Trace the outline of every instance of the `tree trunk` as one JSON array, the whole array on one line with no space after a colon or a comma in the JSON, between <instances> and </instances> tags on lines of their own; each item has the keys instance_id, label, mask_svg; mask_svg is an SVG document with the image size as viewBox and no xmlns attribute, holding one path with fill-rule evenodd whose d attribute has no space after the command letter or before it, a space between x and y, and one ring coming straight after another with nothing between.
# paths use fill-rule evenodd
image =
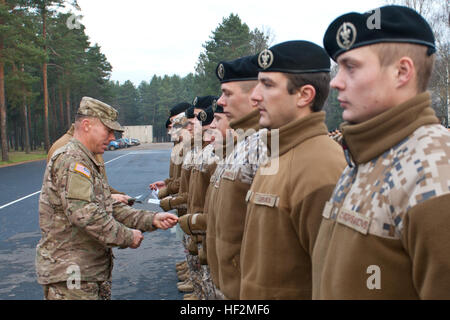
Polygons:
<instances>
[{"instance_id":1,"label":"tree trunk","mask_svg":"<svg viewBox=\"0 0 450 320\"><path fill-rule=\"evenodd\" d=\"M7 141L8 141L6 130L6 103L5 96L4 73L4 64L0 61L0 119L1 141L2 161L9 161L8 152L8 145ZM0 43L0 53L3 48L2 43Z\"/></svg>"},{"instance_id":2,"label":"tree trunk","mask_svg":"<svg viewBox=\"0 0 450 320\"><path fill-rule=\"evenodd\" d=\"M15 151L19 151L19 137L17 121L15 118L14 123L14 149Z\"/></svg>"},{"instance_id":3,"label":"tree trunk","mask_svg":"<svg viewBox=\"0 0 450 320\"><path fill-rule=\"evenodd\" d=\"M62 89L60 85L58 92L59 100L59 109L60 117L59 115L60 128L59 132L61 136L63 134L66 127L64 117L64 105L63 100Z\"/></svg>"},{"instance_id":4,"label":"tree trunk","mask_svg":"<svg viewBox=\"0 0 450 320\"><path fill-rule=\"evenodd\" d=\"M29 122L28 117L29 119L28 113L28 109L26 101L26 97L24 94L24 101L23 105L24 119L25 137L25 150L26 154L29 154L30 152L30 137Z\"/></svg>"},{"instance_id":5,"label":"tree trunk","mask_svg":"<svg viewBox=\"0 0 450 320\"><path fill-rule=\"evenodd\" d=\"M32 116L31 113L31 109L29 105L27 105L28 125L29 132L30 144L30 148L31 150L35 150L35 146L32 138L33 136L32 124L31 120Z\"/></svg>"},{"instance_id":6,"label":"tree trunk","mask_svg":"<svg viewBox=\"0 0 450 320\"><path fill-rule=\"evenodd\" d=\"M56 141L57 137L58 139L57 124L57 113L56 94L56 87L53 87L52 94L52 103L50 106L52 114L51 125L52 123L52 141Z\"/></svg>"},{"instance_id":7,"label":"tree trunk","mask_svg":"<svg viewBox=\"0 0 450 320\"><path fill-rule=\"evenodd\" d=\"M71 124L71 112L70 95L70 90L67 86L66 91L66 103L67 121L67 131L70 128Z\"/></svg>"},{"instance_id":8,"label":"tree trunk","mask_svg":"<svg viewBox=\"0 0 450 320\"><path fill-rule=\"evenodd\" d=\"M2 60L3 46L4 46L3 41L3 37L4 36L0 35L0 128L2 161L9 161L8 152L8 140L6 130L6 100L5 93L4 72L4 64ZM5 5L5 0L0 0L1 5ZM3 24L3 21L0 21L0 24Z\"/></svg>"},{"instance_id":9,"label":"tree trunk","mask_svg":"<svg viewBox=\"0 0 450 320\"><path fill-rule=\"evenodd\" d=\"M25 87L26 86L22 85L23 99L23 119L24 123L25 149L25 153L28 154L30 153L30 136L29 131L28 112L26 97L26 94ZM22 63L22 65L21 72L24 73L24 67Z\"/></svg>"},{"instance_id":10,"label":"tree trunk","mask_svg":"<svg viewBox=\"0 0 450 320\"><path fill-rule=\"evenodd\" d=\"M48 92L47 69L47 61L44 61L43 68L43 76L44 110L44 143L45 149L48 153L48 151L50 147L49 128L48 117ZM46 12L45 7L44 7L41 13L43 24L43 33L44 47L44 51L47 52L46 39Z\"/></svg>"}]
</instances>

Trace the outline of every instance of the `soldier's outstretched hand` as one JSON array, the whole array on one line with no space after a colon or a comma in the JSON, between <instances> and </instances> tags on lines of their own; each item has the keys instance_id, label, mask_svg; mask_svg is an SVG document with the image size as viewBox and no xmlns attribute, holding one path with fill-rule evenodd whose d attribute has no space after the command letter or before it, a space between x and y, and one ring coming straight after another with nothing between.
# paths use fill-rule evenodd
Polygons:
<instances>
[{"instance_id":1,"label":"soldier's outstretched hand","mask_svg":"<svg viewBox=\"0 0 450 320\"><path fill-rule=\"evenodd\" d=\"M144 237L143 236L141 231L133 229L132 231L133 233L133 242L130 246L130 248L135 249L139 247Z\"/></svg>"},{"instance_id":2,"label":"soldier's outstretched hand","mask_svg":"<svg viewBox=\"0 0 450 320\"><path fill-rule=\"evenodd\" d=\"M165 212L161 212L156 214L155 215L153 221L153 225L158 228L161 229L166 230L166 229L174 227L177 223L179 218L175 215L170 213Z\"/></svg>"}]
</instances>

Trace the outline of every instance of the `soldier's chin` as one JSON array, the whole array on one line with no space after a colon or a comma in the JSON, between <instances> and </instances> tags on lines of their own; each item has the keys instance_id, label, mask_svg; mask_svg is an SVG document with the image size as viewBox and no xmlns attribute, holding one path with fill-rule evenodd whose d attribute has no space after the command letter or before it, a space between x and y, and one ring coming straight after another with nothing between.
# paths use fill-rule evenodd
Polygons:
<instances>
[{"instance_id":1,"label":"soldier's chin","mask_svg":"<svg viewBox=\"0 0 450 320\"><path fill-rule=\"evenodd\" d=\"M270 128L270 120L265 116L261 115L259 121L259 123L260 127L265 128Z\"/></svg>"},{"instance_id":2,"label":"soldier's chin","mask_svg":"<svg viewBox=\"0 0 450 320\"><path fill-rule=\"evenodd\" d=\"M108 146L107 145L103 145L100 149L99 147L99 152L96 153L101 154L102 154L106 151Z\"/></svg>"}]
</instances>

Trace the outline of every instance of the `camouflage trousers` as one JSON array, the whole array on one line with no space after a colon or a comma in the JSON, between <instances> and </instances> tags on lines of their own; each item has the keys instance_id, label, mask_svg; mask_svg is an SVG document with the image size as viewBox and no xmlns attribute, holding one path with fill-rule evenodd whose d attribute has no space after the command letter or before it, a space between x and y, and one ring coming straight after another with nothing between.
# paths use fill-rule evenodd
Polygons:
<instances>
[{"instance_id":1,"label":"camouflage trousers","mask_svg":"<svg viewBox=\"0 0 450 320\"><path fill-rule=\"evenodd\" d=\"M184 248L185 246L186 256L187 266L189 274L189 278L193 286L194 290L194 294L201 300L203 295L201 290L202 286L202 280L201 267L198 255L194 255L190 254L187 248L188 239L189 235L184 235L183 242Z\"/></svg>"},{"instance_id":2,"label":"camouflage trousers","mask_svg":"<svg viewBox=\"0 0 450 320\"><path fill-rule=\"evenodd\" d=\"M224 296L220 291L214 284L211 277L210 272L209 266L207 265L202 265L202 289L204 300L224 300Z\"/></svg>"},{"instance_id":3,"label":"camouflage trousers","mask_svg":"<svg viewBox=\"0 0 450 320\"><path fill-rule=\"evenodd\" d=\"M101 282L91 282L81 281L79 287L69 288L66 282L52 283L53 284L43 285L44 295L44 300L111 300L111 280Z\"/></svg>"}]
</instances>

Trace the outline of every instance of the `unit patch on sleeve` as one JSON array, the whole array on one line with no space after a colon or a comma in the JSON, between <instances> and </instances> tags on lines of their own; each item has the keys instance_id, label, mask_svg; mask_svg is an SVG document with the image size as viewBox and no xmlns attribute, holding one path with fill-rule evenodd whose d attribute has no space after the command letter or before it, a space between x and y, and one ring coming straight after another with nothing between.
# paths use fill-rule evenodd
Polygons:
<instances>
[{"instance_id":1,"label":"unit patch on sleeve","mask_svg":"<svg viewBox=\"0 0 450 320\"><path fill-rule=\"evenodd\" d=\"M91 174L90 170L83 165L79 163L76 163L74 169L74 171L78 172L84 175L88 178L92 177L91 176Z\"/></svg>"}]
</instances>

